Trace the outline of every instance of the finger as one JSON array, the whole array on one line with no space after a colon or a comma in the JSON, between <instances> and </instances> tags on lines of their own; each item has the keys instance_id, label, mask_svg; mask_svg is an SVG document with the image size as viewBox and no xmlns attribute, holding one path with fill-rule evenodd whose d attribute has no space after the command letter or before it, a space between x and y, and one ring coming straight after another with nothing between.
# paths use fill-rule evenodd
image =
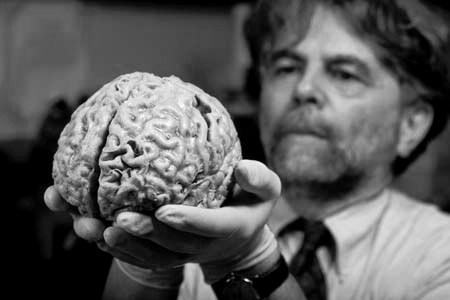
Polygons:
<instances>
[{"instance_id":1,"label":"finger","mask_svg":"<svg viewBox=\"0 0 450 300\"><path fill-rule=\"evenodd\" d=\"M134 236L117 227L108 227L104 232L104 240L107 245L133 257L137 258L149 265L156 267L166 267L179 266L185 263L190 256L187 254L174 252L159 245L149 240Z\"/></svg>"},{"instance_id":2,"label":"finger","mask_svg":"<svg viewBox=\"0 0 450 300\"><path fill-rule=\"evenodd\" d=\"M117 217L115 225L133 235L150 240L162 246L175 252L194 254L203 251L212 241L208 238L183 231L177 230L149 216L134 212L122 212Z\"/></svg>"},{"instance_id":3,"label":"finger","mask_svg":"<svg viewBox=\"0 0 450 300\"><path fill-rule=\"evenodd\" d=\"M234 174L237 182L242 189L246 191L254 194L264 200L273 200L279 197L281 190L281 182L278 176L264 164L258 161L252 160L240 160L235 169Z\"/></svg>"},{"instance_id":4,"label":"finger","mask_svg":"<svg viewBox=\"0 0 450 300\"><path fill-rule=\"evenodd\" d=\"M74 219L74 223L73 224L75 233L80 237L88 241L99 241L103 239L103 233L105 229L105 226L100 220L93 218L78 216L73 215Z\"/></svg>"},{"instance_id":5,"label":"finger","mask_svg":"<svg viewBox=\"0 0 450 300\"><path fill-rule=\"evenodd\" d=\"M77 208L71 205L61 197L55 186L49 186L46 190L44 194L44 201L47 207L51 210L57 212L68 212L72 214L78 214L78 212Z\"/></svg>"},{"instance_id":6,"label":"finger","mask_svg":"<svg viewBox=\"0 0 450 300\"><path fill-rule=\"evenodd\" d=\"M54 186L49 186L46 190L44 194L44 201L48 208L53 211L65 211L69 210L70 206L70 204L60 197L59 193L58 192Z\"/></svg>"},{"instance_id":7,"label":"finger","mask_svg":"<svg viewBox=\"0 0 450 300\"><path fill-rule=\"evenodd\" d=\"M281 189L281 182L277 175L263 164L257 161L247 160L242 160L238 164L235 170L235 177L240 187L230 201L227 200L227 205L217 209L208 209L179 205L166 205L159 208L155 213L155 217L160 221L176 229L187 232L208 237L225 238L237 233L243 237L250 237L257 229L262 227L266 222L276 201L280 195Z\"/></svg>"},{"instance_id":8,"label":"finger","mask_svg":"<svg viewBox=\"0 0 450 300\"><path fill-rule=\"evenodd\" d=\"M97 243L98 248L107 253L122 261L126 262L130 264L144 268L148 268L150 267L148 263L144 262L139 259L124 252L116 248L110 246L106 243L103 241Z\"/></svg>"},{"instance_id":9,"label":"finger","mask_svg":"<svg viewBox=\"0 0 450 300\"><path fill-rule=\"evenodd\" d=\"M149 216L134 212L122 212L117 216L115 225L116 225L123 229L131 234L138 236L142 236L150 233L153 229L153 224L150 216Z\"/></svg>"},{"instance_id":10,"label":"finger","mask_svg":"<svg viewBox=\"0 0 450 300\"><path fill-rule=\"evenodd\" d=\"M241 231L248 227L247 224L252 216L252 212L243 206L229 206L216 209L209 209L180 205L164 205L156 211L155 216L158 220L169 226L181 231L212 238L227 238L239 231Z\"/></svg>"}]
</instances>

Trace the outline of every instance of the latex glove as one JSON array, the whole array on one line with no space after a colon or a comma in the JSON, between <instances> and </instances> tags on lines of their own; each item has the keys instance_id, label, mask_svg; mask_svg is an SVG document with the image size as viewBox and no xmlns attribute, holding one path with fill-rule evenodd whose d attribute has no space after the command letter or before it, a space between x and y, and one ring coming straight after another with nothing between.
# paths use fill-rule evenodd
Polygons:
<instances>
[{"instance_id":1,"label":"latex glove","mask_svg":"<svg viewBox=\"0 0 450 300\"><path fill-rule=\"evenodd\" d=\"M216 280L233 270L248 268L255 264L275 262L278 258L277 245L272 233L264 226L281 191L281 184L278 176L263 164L256 161L243 160L238 163L234 174L237 184L233 198L226 201L225 206L215 209L209 209L180 205L166 205L159 208L152 217L132 212L124 212L118 215L115 226L106 229L104 235L107 249L120 258L137 265L149 268L162 267L172 267L188 262L195 262L203 264L207 281L212 282Z\"/></svg>"}]
</instances>

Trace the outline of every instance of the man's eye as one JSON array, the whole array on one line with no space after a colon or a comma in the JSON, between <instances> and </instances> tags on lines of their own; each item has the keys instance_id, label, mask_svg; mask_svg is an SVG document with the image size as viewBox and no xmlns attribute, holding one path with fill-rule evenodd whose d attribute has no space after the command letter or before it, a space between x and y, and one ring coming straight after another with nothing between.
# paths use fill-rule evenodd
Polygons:
<instances>
[{"instance_id":1,"label":"man's eye","mask_svg":"<svg viewBox=\"0 0 450 300\"><path fill-rule=\"evenodd\" d=\"M274 76L282 76L294 74L301 72L301 67L303 65L299 63L290 59L281 59L274 61L269 67L270 73Z\"/></svg>"},{"instance_id":2,"label":"man's eye","mask_svg":"<svg viewBox=\"0 0 450 300\"><path fill-rule=\"evenodd\" d=\"M336 79L343 81L355 80L360 81L360 77L350 72L342 70L331 70L331 75Z\"/></svg>"},{"instance_id":3,"label":"man's eye","mask_svg":"<svg viewBox=\"0 0 450 300\"><path fill-rule=\"evenodd\" d=\"M284 65L280 66L276 66L274 69L274 73L278 75L288 74L296 72L298 69L296 66L292 65Z\"/></svg>"},{"instance_id":4,"label":"man's eye","mask_svg":"<svg viewBox=\"0 0 450 300\"><path fill-rule=\"evenodd\" d=\"M342 68L333 68L328 70L328 74L330 81L336 89L337 89L344 95L349 96L354 96L360 94L368 85L367 81L361 75L354 71L350 71Z\"/></svg>"}]
</instances>

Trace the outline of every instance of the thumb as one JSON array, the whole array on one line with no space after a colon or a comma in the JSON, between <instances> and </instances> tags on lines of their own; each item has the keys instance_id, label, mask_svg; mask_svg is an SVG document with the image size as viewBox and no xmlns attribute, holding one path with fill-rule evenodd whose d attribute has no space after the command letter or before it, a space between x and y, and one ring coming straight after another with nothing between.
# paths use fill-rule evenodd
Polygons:
<instances>
[{"instance_id":1,"label":"thumb","mask_svg":"<svg viewBox=\"0 0 450 300\"><path fill-rule=\"evenodd\" d=\"M239 230L242 223L249 219L249 217L246 210L240 209L232 206L213 209L209 209L183 205L164 205L155 212L155 216L158 220L175 229L207 237L218 238L226 238Z\"/></svg>"},{"instance_id":2,"label":"thumb","mask_svg":"<svg viewBox=\"0 0 450 300\"><path fill-rule=\"evenodd\" d=\"M234 172L235 177L238 184L243 190L254 194L264 200L273 200L274 198L278 198L281 192L281 182L277 174L275 173L262 163L254 160L241 160L237 165Z\"/></svg>"}]
</instances>

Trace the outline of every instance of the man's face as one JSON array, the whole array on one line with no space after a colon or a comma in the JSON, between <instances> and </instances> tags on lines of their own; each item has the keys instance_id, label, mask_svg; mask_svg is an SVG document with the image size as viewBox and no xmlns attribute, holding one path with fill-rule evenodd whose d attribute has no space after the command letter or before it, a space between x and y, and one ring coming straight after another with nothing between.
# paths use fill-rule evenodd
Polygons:
<instances>
[{"instance_id":1,"label":"man's face","mask_svg":"<svg viewBox=\"0 0 450 300\"><path fill-rule=\"evenodd\" d=\"M278 173L285 184L331 183L338 182L344 178L371 179L390 175L390 165L396 155L396 150L402 106L401 97L401 88L397 80L378 60L370 45L355 35L341 18L329 10L319 6L315 12L305 36L299 41L287 37L277 42L262 70L262 89L260 115L260 124L262 140L270 165Z\"/></svg>"}]
</instances>

